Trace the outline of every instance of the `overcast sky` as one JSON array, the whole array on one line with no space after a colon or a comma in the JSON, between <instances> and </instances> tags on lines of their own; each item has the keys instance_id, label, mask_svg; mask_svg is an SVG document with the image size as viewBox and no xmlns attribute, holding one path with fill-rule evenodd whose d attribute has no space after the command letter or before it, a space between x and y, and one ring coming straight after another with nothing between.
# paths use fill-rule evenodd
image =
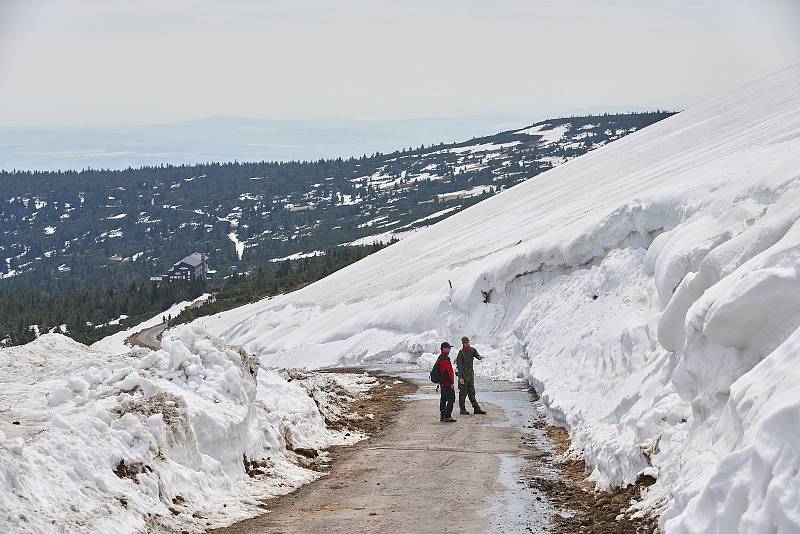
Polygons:
<instances>
[{"instance_id":1,"label":"overcast sky","mask_svg":"<svg viewBox=\"0 0 800 534\"><path fill-rule=\"evenodd\" d=\"M518 0L224 0L0 0L0 125L117 122L161 122L225 115L280 119L444 117L503 114L533 118L614 107L679 109L800 61L800 0L707 0L703 1L577 0L528 1Z\"/></svg>"}]
</instances>

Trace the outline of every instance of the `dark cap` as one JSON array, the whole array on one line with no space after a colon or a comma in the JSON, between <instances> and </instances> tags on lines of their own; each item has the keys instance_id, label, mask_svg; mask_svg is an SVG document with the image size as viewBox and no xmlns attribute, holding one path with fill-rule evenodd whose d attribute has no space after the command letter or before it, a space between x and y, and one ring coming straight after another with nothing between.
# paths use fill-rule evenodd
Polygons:
<instances>
[{"instance_id":1,"label":"dark cap","mask_svg":"<svg viewBox=\"0 0 800 534\"><path fill-rule=\"evenodd\" d=\"M441 349L448 348L452 348L452 344L451 346L448 342L443 342L440 347Z\"/></svg>"}]
</instances>

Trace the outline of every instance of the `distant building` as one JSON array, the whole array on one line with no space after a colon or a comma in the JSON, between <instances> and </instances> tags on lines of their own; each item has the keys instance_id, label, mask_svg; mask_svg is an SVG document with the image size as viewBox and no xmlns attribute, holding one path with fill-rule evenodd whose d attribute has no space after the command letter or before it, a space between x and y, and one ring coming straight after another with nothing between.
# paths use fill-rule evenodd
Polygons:
<instances>
[{"instance_id":1,"label":"distant building","mask_svg":"<svg viewBox=\"0 0 800 534\"><path fill-rule=\"evenodd\" d=\"M173 265L165 274L160 277L152 277L151 280L155 281L190 280L194 278L201 278L205 279L209 276L208 260L209 256L199 253L193 253Z\"/></svg>"},{"instance_id":2,"label":"distant building","mask_svg":"<svg viewBox=\"0 0 800 534\"><path fill-rule=\"evenodd\" d=\"M288 204L285 206L287 210L293 212L308 211L312 211L316 209L316 206L312 203L304 205L296 205Z\"/></svg>"}]
</instances>

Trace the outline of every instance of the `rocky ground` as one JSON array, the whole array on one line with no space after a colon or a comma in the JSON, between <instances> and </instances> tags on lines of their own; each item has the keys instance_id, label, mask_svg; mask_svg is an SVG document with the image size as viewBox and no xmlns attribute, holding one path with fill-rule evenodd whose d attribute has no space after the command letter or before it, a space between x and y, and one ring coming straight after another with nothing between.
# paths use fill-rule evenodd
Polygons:
<instances>
[{"instance_id":1,"label":"rocky ground","mask_svg":"<svg viewBox=\"0 0 800 534\"><path fill-rule=\"evenodd\" d=\"M538 456L531 459L531 464L527 471L529 485L543 494L561 513L553 514L551 530L554 534L573 534L579 532L603 534L648 534L656 531L657 517L634 518L624 512L629 508L632 499L640 500L641 490L656 481L649 477L640 477L636 484L610 491L596 491L592 483L585 480L588 474L584 461L570 458L567 454L570 444L567 433L564 429L547 425L544 420L538 420L534 424L544 429L554 445L556 454ZM543 466L556 471L560 476L554 479L546 476L541 476ZM535 403L539 399L534 395Z\"/></svg>"}]
</instances>

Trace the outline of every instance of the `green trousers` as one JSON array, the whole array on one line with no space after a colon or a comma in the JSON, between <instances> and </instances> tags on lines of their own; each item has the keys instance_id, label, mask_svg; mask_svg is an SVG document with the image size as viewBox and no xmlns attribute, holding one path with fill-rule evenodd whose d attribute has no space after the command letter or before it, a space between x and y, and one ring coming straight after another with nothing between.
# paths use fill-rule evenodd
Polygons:
<instances>
[{"instance_id":1,"label":"green trousers","mask_svg":"<svg viewBox=\"0 0 800 534\"><path fill-rule=\"evenodd\" d=\"M474 378L469 379L466 379L464 384L459 383L458 387L459 389L459 406L462 411L466 409L465 403L468 396L474 410L480 409L475 394L475 389Z\"/></svg>"}]
</instances>

